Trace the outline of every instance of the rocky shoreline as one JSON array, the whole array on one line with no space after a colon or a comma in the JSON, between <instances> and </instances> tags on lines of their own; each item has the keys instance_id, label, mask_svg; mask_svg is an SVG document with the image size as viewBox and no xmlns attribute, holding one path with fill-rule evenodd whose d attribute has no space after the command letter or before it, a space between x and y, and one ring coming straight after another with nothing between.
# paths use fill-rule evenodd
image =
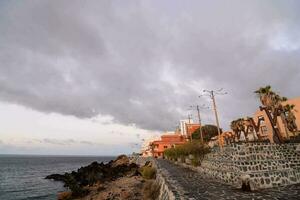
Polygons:
<instances>
[{"instance_id":1,"label":"rocky shoreline","mask_svg":"<svg viewBox=\"0 0 300 200\"><path fill-rule=\"evenodd\" d=\"M121 155L115 160L111 161L107 164L94 162L87 166L79 168L77 171L72 171L71 173L59 174L52 174L46 177L46 179L63 182L65 187L67 190L58 194L58 200L69 200L73 199L82 200L128 200L152 199L151 194L149 196L149 189L153 189L153 181L150 179L154 178L152 174L149 175L144 173L143 169L147 168L151 169L151 163L147 162L144 166L140 166L133 162L125 155Z\"/></svg>"}]
</instances>

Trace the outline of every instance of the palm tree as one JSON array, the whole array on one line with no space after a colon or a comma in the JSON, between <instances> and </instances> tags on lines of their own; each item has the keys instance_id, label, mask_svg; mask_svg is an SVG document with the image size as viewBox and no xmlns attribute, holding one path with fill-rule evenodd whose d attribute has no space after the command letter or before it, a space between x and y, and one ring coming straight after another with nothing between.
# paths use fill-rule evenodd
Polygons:
<instances>
[{"instance_id":1,"label":"palm tree","mask_svg":"<svg viewBox=\"0 0 300 200\"><path fill-rule=\"evenodd\" d=\"M271 107L272 104L271 97L273 93L272 89L271 91L271 87L272 86L268 85L265 87L261 87L257 90L255 92L258 96L259 97L261 102L263 106L267 107Z\"/></svg>"},{"instance_id":2,"label":"palm tree","mask_svg":"<svg viewBox=\"0 0 300 200\"><path fill-rule=\"evenodd\" d=\"M230 127L235 135L238 140L239 138L239 131L238 122L237 124L238 120L233 120L230 125Z\"/></svg>"},{"instance_id":3,"label":"palm tree","mask_svg":"<svg viewBox=\"0 0 300 200\"><path fill-rule=\"evenodd\" d=\"M296 118L293 112L298 112L294 109L295 107L295 105L287 104L284 106L283 107L283 121L284 121L286 126L288 130L289 131L293 133L295 137L295 132L296 134L298 127L297 129L296 121L295 123Z\"/></svg>"},{"instance_id":4,"label":"palm tree","mask_svg":"<svg viewBox=\"0 0 300 200\"><path fill-rule=\"evenodd\" d=\"M264 121L264 118L258 118L258 120L257 125L255 122L253 118L252 117L248 117L247 120L248 125L247 129L249 129L250 126L254 131L256 133L256 137L257 136L259 141L263 140L263 138L261 134L259 133L259 129L262 121Z\"/></svg>"},{"instance_id":5,"label":"palm tree","mask_svg":"<svg viewBox=\"0 0 300 200\"><path fill-rule=\"evenodd\" d=\"M271 123L274 132L278 139L281 143L283 142L283 138L280 132L278 123L277 118L279 115L282 119L283 117L283 108L282 103L288 99L286 97L282 97L274 92L272 90L270 85L267 85L269 86L259 88L255 93L257 94L260 99L261 102L264 107L260 107L260 109L265 111Z\"/></svg>"},{"instance_id":6,"label":"palm tree","mask_svg":"<svg viewBox=\"0 0 300 200\"><path fill-rule=\"evenodd\" d=\"M235 134L238 141L240 140L241 133L244 132L245 135L245 128L243 123L243 119L241 118L238 119L234 120L230 123L232 124L230 125L232 130Z\"/></svg>"}]
</instances>

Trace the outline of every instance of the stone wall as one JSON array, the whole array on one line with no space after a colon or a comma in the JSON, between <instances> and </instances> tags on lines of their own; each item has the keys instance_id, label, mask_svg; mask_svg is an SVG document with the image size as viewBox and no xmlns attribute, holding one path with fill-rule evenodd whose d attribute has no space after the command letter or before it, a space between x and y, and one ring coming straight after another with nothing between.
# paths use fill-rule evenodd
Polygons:
<instances>
[{"instance_id":1,"label":"stone wall","mask_svg":"<svg viewBox=\"0 0 300 200\"><path fill-rule=\"evenodd\" d=\"M177 187L176 184L177 183L173 183L167 171L163 169L162 169L158 166L156 161L151 157L137 157L133 159L132 160L132 161L141 166L145 164L148 160L149 161L153 164L151 165L156 168L157 172L155 182L159 187L160 188L159 197L157 200L181 200L183 195L181 194L183 190Z\"/></svg>"},{"instance_id":2,"label":"stone wall","mask_svg":"<svg viewBox=\"0 0 300 200\"><path fill-rule=\"evenodd\" d=\"M223 182L234 186L238 188L245 187L250 187L251 190L254 190L273 187L293 184L300 183L300 151L299 153L300 144L284 144L280 145L276 144L254 143L247 143L243 144L232 144L225 147L221 151L217 148L213 149L211 153L207 154L202 162L200 167L192 168L205 175L219 179Z\"/></svg>"}]
</instances>

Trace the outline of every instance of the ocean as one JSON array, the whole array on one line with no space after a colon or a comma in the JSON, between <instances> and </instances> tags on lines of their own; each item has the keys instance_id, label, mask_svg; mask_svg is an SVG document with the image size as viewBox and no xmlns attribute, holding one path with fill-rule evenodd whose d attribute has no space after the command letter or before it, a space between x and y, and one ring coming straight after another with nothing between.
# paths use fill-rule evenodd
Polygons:
<instances>
[{"instance_id":1,"label":"ocean","mask_svg":"<svg viewBox=\"0 0 300 200\"><path fill-rule=\"evenodd\" d=\"M87 165L94 161L103 162L108 162L116 157L98 157L76 156L40 156L0 155L0 200L53 200L57 199L57 193L60 191L64 191L63 183L44 179L48 175L55 173L61 173L70 172L79 168Z\"/></svg>"}]
</instances>

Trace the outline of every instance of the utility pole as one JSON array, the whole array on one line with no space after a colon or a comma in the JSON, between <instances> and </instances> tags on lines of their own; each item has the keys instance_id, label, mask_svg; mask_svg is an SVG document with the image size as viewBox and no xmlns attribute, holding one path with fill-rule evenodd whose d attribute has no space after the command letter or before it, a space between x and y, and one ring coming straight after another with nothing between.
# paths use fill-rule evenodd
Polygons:
<instances>
[{"instance_id":1,"label":"utility pole","mask_svg":"<svg viewBox=\"0 0 300 200\"><path fill-rule=\"evenodd\" d=\"M210 90L203 90L203 92L208 92L210 97L211 97L213 104L213 108L216 120L216 123L218 131L218 136L219 142L218 140L219 144L220 150L222 150L221 138L221 134L219 121L217 109L215 97L215 93L218 94L223 94L221 95L227 94L227 92L223 93L219 93L223 90L222 88L216 92L212 90L208 91Z\"/></svg>"},{"instance_id":2,"label":"utility pole","mask_svg":"<svg viewBox=\"0 0 300 200\"><path fill-rule=\"evenodd\" d=\"M188 119L189 125L191 123L191 119L192 115L190 114L188 114Z\"/></svg>"},{"instance_id":3,"label":"utility pole","mask_svg":"<svg viewBox=\"0 0 300 200\"><path fill-rule=\"evenodd\" d=\"M192 115L190 114L188 114L188 123L190 124L191 123L191 119ZM189 135L189 130L187 124L185 124L186 126L187 135ZM192 133L190 136L190 140L192 143Z\"/></svg>"},{"instance_id":4,"label":"utility pole","mask_svg":"<svg viewBox=\"0 0 300 200\"><path fill-rule=\"evenodd\" d=\"M200 138L202 144L203 142L203 136L201 122L200 109L198 105L196 106L198 117L199 124Z\"/></svg>"},{"instance_id":5,"label":"utility pole","mask_svg":"<svg viewBox=\"0 0 300 200\"><path fill-rule=\"evenodd\" d=\"M203 133L201 127L201 119L200 110L200 106L198 105L194 106L190 106L190 108L196 108L198 116L199 128L200 134L200 138L202 144L203 142ZM202 107L203 109L205 105L202 105Z\"/></svg>"},{"instance_id":6,"label":"utility pole","mask_svg":"<svg viewBox=\"0 0 300 200\"><path fill-rule=\"evenodd\" d=\"M215 115L217 127L219 140L219 145L220 149L222 149L221 140L221 135L219 121L217 110L216 105L214 93L213 89L211 92L211 97L213 101L213 107Z\"/></svg>"}]
</instances>

